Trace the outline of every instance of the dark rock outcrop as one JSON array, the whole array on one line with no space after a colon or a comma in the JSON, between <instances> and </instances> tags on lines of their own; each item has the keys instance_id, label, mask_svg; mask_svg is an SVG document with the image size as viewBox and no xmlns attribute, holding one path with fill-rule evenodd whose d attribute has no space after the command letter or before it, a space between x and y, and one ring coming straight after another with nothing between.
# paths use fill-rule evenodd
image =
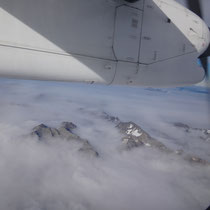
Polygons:
<instances>
[{"instance_id":1,"label":"dark rock outcrop","mask_svg":"<svg viewBox=\"0 0 210 210\"><path fill-rule=\"evenodd\" d=\"M208 165L209 167L210 163L209 162L196 156L192 155L185 155L184 158L186 160L193 164L197 164L196 163L204 165Z\"/></svg>"},{"instance_id":2,"label":"dark rock outcrop","mask_svg":"<svg viewBox=\"0 0 210 210\"><path fill-rule=\"evenodd\" d=\"M144 130L138 125L133 122L123 122L117 117L112 116L106 113L107 112L97 113L93 112L93 115L101 118L108 121L114 125L118 129L122 135L121 142L122 140L122 145L123 149L129 150L140 147L146 147L150 148L157 149L162 152L170 154L179 156L191 163L197 164L210 165L208 161L202 159L196 156L187 154L184 150L180 149L181 150L173 150L168 147L156 139L152 137ZM46 139L58 138L63 140L76 142L80 144L79 150L78 151L82 153L97 157L99 156L98 152L95 149L89 142L88 140L80 138L74 131L78 127L74 123L70 122L64 122L57 128L49 127L43 124L37 125L39 126L34 127L31 133L32 136L36 136L40 141L44 141ZM183 130L189 134L194 134L194 132L198 133L201 139L206 140L206 141L210 140L210 130L205 129L193 128L183 123L174 123L174 126Z\"/></svg>"},{"instance_id":3,"label":"dark rock outcrop","mask_svg":"<svg viewBox=\"0 0 210 210\"><path fill-rule=\"evenodd\" d=\"M104 119L109 121L113 123L120 123L120 119L117 117L112 116L106 113L107 112L102 112L101 117Z\"/></svg>"},{"instance_id":4,"label":"dark rock outcrop","mask_svg":"<svg viewBox=\"0 0 210 210\"><path fill-rule=\"evenodd\" d=\"M174 126L180 129L181 129L189 134L191 134L193 135L195 132L197 137L198 135L198 138L208 142L210 142L210 129L206 129L196 128L191 127L188 125L183 123L177 122L173 124L175 125Z\"/></svg>"},{"instance_id":5,"label":"dark rock outcrop","mask_svg":"<svg viewBox=\"0 0 210 210\"><path fill-rule=\"evenodd\" d=\"M37 136L39 140L42 140L46 138L53 137L59 137L60 135L60 131L59 133L58 129L54 128L51 128L43 124L41 124L33 128L31 135L33 136Z\"/></svg>"},{"instance_id":6,"label":"dark rock outcrop","mask_svg":"<svg viewBox=\"0 0 210 210\"><path fill-rule=\"evenodd\" d=\"M63 122L59 128L55 128L49 127L43 124L41 124L37 126L32 129L31 135L36 137L39 139L37 140L43 141L48 139L57 138L62 140L73 141L77 142L77 143L81 144L80 149L79 147L79 152L83 152L83 153L98 157L99 155L98 153L95 149L89 142L88 140L81 138L72 131L78 127L74 124L70 122Z\"/></svg>"}]
</instances>

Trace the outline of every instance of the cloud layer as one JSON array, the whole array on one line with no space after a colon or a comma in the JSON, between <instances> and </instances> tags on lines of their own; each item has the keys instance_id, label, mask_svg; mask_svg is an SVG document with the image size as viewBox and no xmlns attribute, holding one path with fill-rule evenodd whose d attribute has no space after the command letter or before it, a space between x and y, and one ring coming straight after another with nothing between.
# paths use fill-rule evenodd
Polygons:
<instances>
[{"instance_id":1,"label":"cloud layer","mask_svg":"<svg viewBox=\"0 0 210 210\"><path fill-rule=\"evenodd\" d=\"M207 160L209 154L207 144L194 140L191 147L187 135L173 127L172 122L183 122L195 127L210 127L208 116L208 93L198 88L194 89L166 89L162 90L116 87L91 86L75 84L6 80L0 80L0 87L0 178L0 209L9 210L86 210L110 209L117 210L130 209L135 210L139 209L146 210L160 209L181 210L205 209L210 203L210 168L200 165L191 165L180 158L164 154L159 151L143 148L123 152L119 150L121 136L112 124L100 118L100 113L104 111L119 117L124 121L134 121L150 133L172 147L182 147L193 153L200 151ZM77 133L91 142L100 154L100 158L88 158L78 154L76 147L68 142L57 140L47 142L41 142L27 135L33 127L41 123L56 127L61 121L71 121L78 125Z\"/></svg>"}]
</instances>

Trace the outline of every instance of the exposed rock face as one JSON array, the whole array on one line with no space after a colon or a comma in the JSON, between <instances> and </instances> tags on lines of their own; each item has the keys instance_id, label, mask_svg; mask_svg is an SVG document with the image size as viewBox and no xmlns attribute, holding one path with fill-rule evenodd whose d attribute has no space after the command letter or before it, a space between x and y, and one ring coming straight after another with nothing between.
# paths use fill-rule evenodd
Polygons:
<instances>
[{"instance_id":1,"label":"exposed rock face","mask_svg":"<svg viewBox=\"0 0 210 210\"><path fill-rule=\"evenodd\" d=\"M209 129L193 128L188 125L178 122L174 123L174 126L183 130L188 133L194 135L195 133L197 137L198 136L201 139L205 141L210 142L210 129Z\"/></svg>"},{"instance_id":2,"label":"exposed rock face","mask_svg":"<svg viewBox=\"0 0 210 210\"><path fill-rule=\"evenodd\" d=\"M175 150L175 151L169 148L159 141L153 138L145 131L139 126L136 124L132 122L121 122L116 126L120 131L121 133L125 135L122 139L122 141L125 146L125 148L129 150L134 148L137 147L145 146L158 149L163 152L181 156L186 160L190 162L190 163L206 165L210 165L208 161L202 159L196 156L187 154L182 150ZM186 125L180 123L179 126L181 126L186 129L190 128Z\"/></svg>"},{"instance_id":3,"label":"exposed rock face","mask_svg":"<svg viewBox=\"0 0 210 210\"><path fill-rule=\"evenodd\" d=\"M60 134L58 130L54 128L50 128L43 124L41 124L33 128L31 135L33 136L37 136L39 140L40 140L51 137L59 137Z\"/></svg>"},{"instance_id":4,"label":"exposed rock face","mask_svg":"<svg viewBox=\"0 0 210 210\"><path fill-rule=\"evenodd\" d=\"M79 111L87 114L87 113L89 114L93 117L100 118L116 124L120 122L119 118L114 116L112 116L105 112L101 112L93 111L85 110L84 108L80 108Z\"/></svg>"},{"instance_id":5,"label":"exposed rock face","mask_svg":"<svg viewBox=\"0 0 210 210\"><path fill-rule=\"evenodd\" d=\"M115 124L117 129L124 135L121 140L125 149L130 150L134 148L141 147L145 146L150 148L154 148L166 153L177 155L182 157L186 160L193 164L193 163L197 164L210 165L208 161L202 159L194 155L190 155L185 153L185 151L181 150L173 150L169 148L165 145L156 139L151 137L150 135L139 126L133 122L121 122L119 118L111 116L105 112L103 112L102 115L103 119L105 119ZM186 132L198 131L202 133L206 137L202 136L199 138L203 139L208 140L210 139L210 130L191 128L187 125L182 123L174 123L175 126L180 128L185 129Z\"/></svg>"},{"instance_id":6,"label":"exposed rock face","mask_svg":"<svg viewBox=\"0 0 210 210\"><path fill-rule=\"evenodd\" d=\"M85 140L82 145L83 146L79 149L79 153L80 152L93 156L98 157L99 155L99 154L87 140Z\"/></svg>"},{"instance_id":7,"label":"exposed rock face","mask_svg":"<svg viewBox=\"0 0 210 210\"><path fill-rule=\"evenodd\" d=\"M174 123L174 126L182 128L187 132L189 131L190 127L187 125L179 122L175 122L177 123Z\"/></svg>"},{"instance_id":8,"label":"exposed rock face","mask_svg":"<svg viewBox=\"0 0 210 210\"><path fill-rule=\"evenodd\" d=\"M71 122L62 122L61 125L61 129L62 127L71 132L72 132L72 130L77 128L77 126Z\"/></svg>"},{"instance_id":9,"label":"exposed rock face","mask_svg":"<svg viewBox=\"0 0 210 210\"><path fill-rule=\"evenodd\" d=\"M101 118L102 116L102 118L114 123L119 123L120 121L121 120L117 117L112 116L106 113L107 112L102 112Z\"/></svg>"},{"instance_id":10,"label":"exposed rock face","mask_svg":"<svg viewBox=\"0 0 210 210\"><path fill-rule=\"evenodd\" d=\"M153 138L139 126L132 122L121 122L116 126L120 131L120 132L124 134L125 135L122 139L122 142L126 145L127 149L131 149L135 147L144 146L157 148L166 152L173 152L163 144L157 140Z\"/></svg>"},{"instance_id":11,"label":"exposed rock face","mask_svg":"<svg viewBox=\"0 0 210 210\"><path fill-rule=\"evenodd\" d=\"M204 165L210 165L210 163L207 161L195 156L187 155L183 158L186 160L192 163L198 163Z\"/></svg>"},{"instance_id":12,"label":"exposed rock face","mask_svg":"<svg viewBox=\"0 0 210 210\"><path fill-rule=\"evenodd\" d=\"M190 162L191 163L207 165L210 165L210 163L196 156L192 155L186 154L184 150L172 150L156 139L152 137L138 125L133 122L123 122L117 117L111 116L105 112L100 113L93 113L93 115L101 118L108 121L114 125L120 132L123 136L121 140L123 148L129 150L139 147L145 147L157 149L165 153L177 155ZM84 154L87 154L96 157L100 156L88 140L80 138L74 131L77 127L74 123L70 122L63 122L58 128L54 128L41 124L33 128L31 135L37 137L41 141L47 139L57 138L69 141L75 141L81 145L78 151ZM174 126L181 129L190 134L191 132L193 136L195 132L199 134L201 140L210 141L210 130L194 128L182 123L174 123Z\"/></svg>"},{"instance_id":13,"label":"exposed rock face","mask_svg":"<svg viewBox=\"0 0 210 210\"><path fill-rule=\"evenodd\" d=\"M74 124L70 122L63 122L59 128L52 128L47 126L43 124L41 124L33 128L31 135L34 136L39 137L37 138L41 141L47 139L57 138L69 141L74 141L82 145L79 150L79 151L93 156L99 156L98 152L94 149L94 147L88 142L90 141L81 138L73 132L73 128L74 129L78 127Z\"/></svg>"},{"instance_id":14,"label":"exposed rock face","mask_svg":"<svg viewBox=\"0 0 210 210\"><path fill-rule=\"evenodd\" d=\"M61 137L68 140L72 140L83 141L83 139L82 139L72 131L78 127L74 124L70 122L62 122L60 127L58 129L59 132Z\"/></svg>"}]
</instances>

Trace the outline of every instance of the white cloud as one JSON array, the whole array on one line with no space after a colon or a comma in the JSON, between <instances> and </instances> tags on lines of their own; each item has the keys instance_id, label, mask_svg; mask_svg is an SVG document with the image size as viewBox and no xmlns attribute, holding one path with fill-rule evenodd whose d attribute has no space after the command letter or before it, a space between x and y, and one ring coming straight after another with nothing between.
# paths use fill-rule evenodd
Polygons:
<instances>
[{"instance_id":1,"label":"white cloud","mask_svg":"<svg viewBox=\"0 0 210 210\"><path fill-rule=\"evenodd\" d=\"M9 210L13 209L30 210L61 210L112 209L116 210L139 209L147 210L159 209L182 210L205 209L210 203L210 167L192 165L178 157L161 153L150 148L141 148L126 152L119 152L120 140L120 135L111 123L100 118L97 114L105 111L113 115L118 116L124 121L132 120L160 139L161 132L169 137L161 137L165 144L180 145L181 138L185 144L189 140L186 135L172 126L171 122L185 122L193 126L209 127L206 93L198 93L191 90L183 90L171 89L156 91L137 88L90 86L77 84L32 82L9 80L1 80L0 85L0 163L0 209ZM78 154L75 146L64 141L57 140L46 143L37 141L26 135L32 127L40 123L45 123L51 126L58 126L61 121L71 121L78 125L78 132L80 136L89 140L100 153L100 158L87 158ZM188 151L196 152L196 143ZM206 147L205 158L209 154ZM172 136L176 137L173 142Z\"/></svg>"}]
</instances>

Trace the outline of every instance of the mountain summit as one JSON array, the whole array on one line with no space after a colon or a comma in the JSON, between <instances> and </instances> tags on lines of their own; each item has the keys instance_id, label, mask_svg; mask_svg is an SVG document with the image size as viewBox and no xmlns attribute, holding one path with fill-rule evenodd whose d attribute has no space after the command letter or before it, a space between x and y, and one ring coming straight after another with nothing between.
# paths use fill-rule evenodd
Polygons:
<instances>
[{"instance_id":1,"label":"mountain summit","mask_svg":"<svg viewBox=\"0 0 210 210\"><path fill-rule=\"evenodd\" d=\"M100 117L103 120L105 120L113 125L113 128L117 129L123 138L119 139L119 144L121 141L121 148L128 151L140 147L145 147L153 149L156 149L169 155L174 155L179 156L188 161L192 163L196 163L206 165L210 165L209 162L195 155L191 155L187 154L184 150L180 149L178 150L174 150L168 147L164 144L152 136L135 123L131 121L127 122L122 122L118 117L114 117L110 115L105 112L99 113L101 114L95 113L90 113L94 116ZM78 126L71 122L62 122L58 128L50 127L44 124L40 124L32 129L31 136L36 137L39 141L43 141L53 139L58 139L65 140L71 142L78 143L80 146L78 151L95 157L99 157L99 154L89 140L84 139L79 136L75 131ZM187 125L182 123L174 123L174 126L184 130L188 133L199 132L200 136L200 139L208 141L210 136L210 131L203 129L191 128ZM147 150L152 151L153 150Z\"/></svg>"}]
</instances>

